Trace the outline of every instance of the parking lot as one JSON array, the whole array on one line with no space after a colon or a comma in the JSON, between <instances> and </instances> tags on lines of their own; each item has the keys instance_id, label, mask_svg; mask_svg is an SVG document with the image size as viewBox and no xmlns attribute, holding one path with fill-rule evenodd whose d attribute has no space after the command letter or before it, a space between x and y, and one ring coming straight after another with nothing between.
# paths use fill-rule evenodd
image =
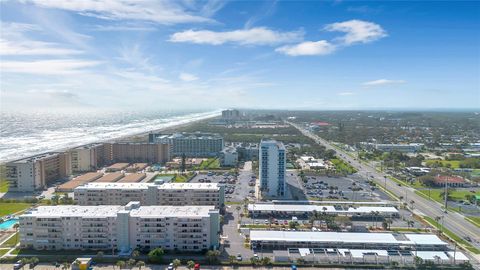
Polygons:
<instances>
[{"instance_id":1,"label":"parking lot","mask_svg":"<svg viewBox=\"0 0 480 270\"><path fill-rule=\"evenodd\" d=\"M249 198L254 199L254 186L249 185L252 183L255 178L251 177L254 176L249 163L244 166L250 166L250 169L246 168L240 171L239 175L237 177L231 173L218 173L198 174L189 182L194 183L219 183L225 185L225 194L226 202L243 202L245 198Z\"/></svg>"},{"instance_id":2,"label":"parking lot","mask_svg":"<svg viewBox=\"0 0 480 270\"><path fill-rule=\"evenodd\" d=\"M390 199L387 194L375 187L371 187L366 179L357 174L346 177L337 177L315 176L307 176L308 182L303 184L303 190L308 198L316 200L335 200L358 201L377 201L388 200Z\"/></svg>"}]
</instances>

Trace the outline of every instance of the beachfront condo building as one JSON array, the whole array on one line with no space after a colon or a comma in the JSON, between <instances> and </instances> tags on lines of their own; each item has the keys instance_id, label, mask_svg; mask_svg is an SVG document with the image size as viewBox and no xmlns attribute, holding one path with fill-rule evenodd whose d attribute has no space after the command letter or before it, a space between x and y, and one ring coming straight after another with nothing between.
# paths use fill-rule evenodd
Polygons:
<instances>
[{"instance_id":1,"label":"beachfront condo building","mask_svg":"<svg viewBox=\"0 0 480 270\"><path fill-rule=\"evenodd\" d=\"M160 143L104 143L105 151L105 159L111 163L120 162L127 162L131 163L135 162L163 164L170 160L170 148L168 144Z\"/></svg>"},{"instance_id":2,"label":"beachfront condo building","mask_svg":"<svg viewBox=\"0 0 480 270\"><path fill-rule=\"evenodd\" d=\"M68 153L54 152L50 152L9 162L6 165L6 178L9 183L9 191L20 192L31 192L35 190L47 188L46 187L50 184L65 178L71 174L70 156Z\"/></svg>"},{"instance_id":3,"label":"beachfront condo building","mask_svg":"<svg viewBox=\"0 0 480 270\"><path fill-rule=\"evenodd\" d=\"M187 157L215 157L219 156L224 147L224 142L223 137L218 134L206 133L177 133L169 135L155 134L149 134L149 141L152 143L161 143L170 145L170 152L172 157L180 157L184 155Z\"/></svg>"},{"instance_id":4,"label":"beachfront condo building","mask_svg":"<svg viewBox=\"0 0 480 270\"><path fill-rule=\"evenodd\" d=\"M259 187L262 196L273 197L282 197L285 195L286 187L285 181L286 159L285 146L280 142L273 140L262 140L259 149Z\"/></svg>"},{"instance_id":5,"label":"beachfront condo building","mask_svg":"<svg viewBox=\"0 0 480 270\"><path fill-rule=\"evenodd\" d=\"M143 205L212 205L217 208L223 207L224 203L224 186L216 183L164 183L160 179L153 183L111 183L93 182L85 184L74 189L74 199L78 205L125 205L132 201L138 201Z\"/></svg>"},{"instance_id":6,"label":"beachfront condo building","mask_svg":"<svg viewBox=\"0 0 480 270\"><path fill-rule=\"evenodd\" d=\"M83 206L73 205L41 206L23 214L19 217L20 247L41 250L78 250L83 249L128 252L135 249L141 249L150 250L158 247L168 250L175 250L192 252L218 248L219 243L220 221L219 211L212 206L141 206L139 202L132 202L125 206Z\"/></svg>"},{"instance_id":7,"label":"beachfront condo building","mask_svg":"<svg viewBox=\"0 0 480 270\"><path fill-rule=\"evenodd\" d=\"M70 154L71 158L71 166L72 172L80 172L95 171L100 167L106 164L105 155L105 148L103 143L93 143L95 144L90 144L77 147L67 150Z\"/></svg>"}]
</instances>

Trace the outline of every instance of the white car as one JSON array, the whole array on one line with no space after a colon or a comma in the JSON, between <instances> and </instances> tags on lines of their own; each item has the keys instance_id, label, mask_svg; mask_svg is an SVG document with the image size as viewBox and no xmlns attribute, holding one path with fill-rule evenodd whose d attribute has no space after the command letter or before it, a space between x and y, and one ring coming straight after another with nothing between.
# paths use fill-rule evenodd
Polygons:
<instances>
[{"instance_id":1,"label":"white car","mask_svg":"<svg viewBox=\"0 0 480 270\"><path fill-rule=\"evenodd\" d=\"M236 259L238 261L242 261L242 255L241 254L237 254Z\"/></svg>"}]
</instances>

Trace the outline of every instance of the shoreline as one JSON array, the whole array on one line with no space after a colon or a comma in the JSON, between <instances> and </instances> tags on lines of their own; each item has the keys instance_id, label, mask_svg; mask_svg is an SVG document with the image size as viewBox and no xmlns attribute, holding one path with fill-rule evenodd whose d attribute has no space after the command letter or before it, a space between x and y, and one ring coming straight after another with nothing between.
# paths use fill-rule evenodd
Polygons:
<instances>
[{"instance_id":1,"label":"shoreline","mask_svg":"<svg viewBox=\"0 0 480 270\"><path fill-rule=\"evenodd\" d=\"M187 126L191 124L210 119L218 117L219 115L209 116L204 118L192 120L192 121L185 123L173 124L169 126L147 131L142 132L109 139L100 141L94 141L89 143L73 145L65 148L60 148L42 152L37 154L29 155L22 157L13 159L9 159L0 161L0 167L10 162L30 157L31 156L40 155L43 153L54 152L64 152L70 149L90 144L97 143L115 142L119 142L123 140L125 141L129 139L134 139L132 138L143 136L148 138L148 134L154 132L159 132L171 129L175 129Z\"/></svg>"}]
</instances>

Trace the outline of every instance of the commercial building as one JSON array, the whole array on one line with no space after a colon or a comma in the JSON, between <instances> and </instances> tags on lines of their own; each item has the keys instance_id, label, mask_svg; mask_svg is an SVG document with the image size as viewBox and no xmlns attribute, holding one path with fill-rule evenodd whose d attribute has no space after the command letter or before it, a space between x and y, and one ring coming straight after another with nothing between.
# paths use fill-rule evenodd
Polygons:
<instances>
[{"instance_id":1,"label":"commercial building","mask_svg":"<svg viewBox=\"0 0 480 270\"><path fill-rule=\"evenodd\" d=\"M230 166L232 167L237 165L238 161L238 153L234 147L226 147L221 151L220 158L222 166Z\"/></svg>"},{"instance_id":2,"label":"commercial building","mask_svg":"<svg viewBox=\"0 0 480 270\"><path fill-rule=\"evenodd\" d=\"M131 163L135 162L144 163L158 163L162 164L167 162L170 158L170 150L169 145L162 143L106 143L104 147L105 147L105 154L106 158L110 163L117 162L126 162Z\"/></svg>"},{"instance_id":3,"label":"commercial building","mask_svg":"<svg viewBox=\"0 0 480 270\"><path fill-rule=\"evenodd\" d=\"M131 201L138 201L143 205L212 205L218 208L222 207L224 203L224 186L216 183L163 183L163 181L157 181L154 183L130 183L120 182L112 183L92 182L78 187L74 189L74 199L78 205L125 205Z\"/></svg>"},{"instance_id":4,"label":"commercial building","mask_svg":"<svg viewBox=\"0 0 480 270\"><path fill-rule=\"evenodd\" d=\"M92 171L96 170L102 166L106 164L105 155L105 149L103 143L93 143L95 144L90 144L78 147L68 150L71 157L71 168L72 172L81 172Z\"/></svg>"},{"instance_id":5,"label":"commercial building","mask_svg":"<svg viewBox=\"0 0 480 270\"><path fill-rule=\"evenodd\" d=\"M434 179L434 186L445 187L446 182L449 187L464 187L468 185L468 184L462 177L456 176L448 176L445 175L441 176L436 176Z\"/></svg>"},{"instance_id":6,"label":"commercial building","mask_svg":"<svg viewBox=\"0 0 480 270\"><path fill-rule=\"evenodd\" d=\"M96 250L117 250L125 252L135 249L144 249L148 250L158 247L168 250L174 250L195 252L218 247L220 226L219 211L212 206L142 206L137 202L132 202L125 206L82 206L74 205L40 206L24 214L19 217L20 246L24 248L31 248L41 250L77 250L81 249Z\"/></svg>"},{"instance_id":7,"label":"commercial building","mask_svg":"<svg viewBox=\"0 0 480 270\"><path fill-rule=\"evenodd\" d=\"M439 239L436 235L430 234L403 234L381 233L364 233L342 232L321 232L299 231L277 231L251 230L250 234L251 248L256 249L260 248L267 249L307 248L336 248L359 249L401 249L408 250L408 249L433 251L440 250L447 250L447 243Z\"/></svg>"},{"instance_id":8,"label":"commercial building","mask_svg":"<svg viewBox=\"0 0 480 270\"><path fill-rule=\"evenodd\" d=\"M381 151L386 152L397 151L407 153L414 153L419 151L423 148L424 144L418 143L412 143L408 144L375 144L375 149Z\"/></svg>"},{"instance_id":9,"label":"commercial building","mask_svg":"<svg viewBox=\"0 0 480 270\"><path fill-rule=\"evenodd\" d=\"M9 182L9 191L28 192L40 189L46 188L48 185L66 177L71 174L70 156L68 153L56 152L47 153L30 157L13 161L6 164L6 178Z\"/></svg>"},{"instance_id":10,"label":"commercial building","mask_svg":"<svg viewBox=\"0 0 480 270\"><path fill-rule=\"evenodd\" d=\"M219 155L224 146L224 142L223 137L217 134L207 133L176 133L171 135L153 134L149 134L149 139L150 143L158 143L170 145L170 154L174 157L179 157L183 155L187 157L215 157Z\"/></svg>"},{"instance_id":11,"label":"commercial building","mask_svg":"<svg viewBox=\"0 0 480 270\"><path fill-rule=\"evenodd\" d=\"M77 177L69 181L58 186L56 189L57 192L72 192L74 188L75 188L86 183L94 181L102 177L103 173L94 172L90 172Z\"/></svg>"},{"instance_id":12,"label":"commercial building","mask_svg":"<svg viewBox=\"0 0 480 270\"><path fill-rule=\"evenodd\" d=\"M259 148L259 167L260 191L262 196L275 197L281 197L285 195L286 186L285 182L286 160L285 146L280 142L273 140L262 140Z\"/></svg>"},{"instance_id":13,"label":"commercial building","mask_svg":"<svg viewBox=\"0 0 480 270\"><path fill-rule=\"evenodd\" d=\"M335 215L352 216L369 216L373 215L383 217L388 217L397 216L399 212L395 207L387 206L359 206L355 207L336 205L337 206L327 205L317 205L295 204L281 204L261 203L256 204L249 204L248 209L249 213L254 216L259 215L276 215L280 214L295 216L311 215L315 212Z\"/></svg>"}]
</instances>

